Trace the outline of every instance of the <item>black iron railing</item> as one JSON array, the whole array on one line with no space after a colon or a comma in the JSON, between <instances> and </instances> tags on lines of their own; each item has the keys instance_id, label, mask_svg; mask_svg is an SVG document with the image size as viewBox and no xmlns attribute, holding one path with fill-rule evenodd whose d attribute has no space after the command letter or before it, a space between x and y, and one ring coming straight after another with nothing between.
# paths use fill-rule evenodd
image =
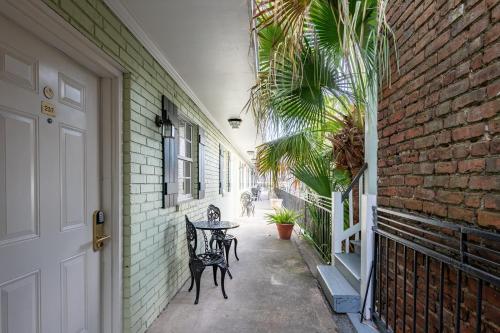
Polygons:
<instances>
[{"instance_id":1,"label":"black iron railing","mask_svg":"<svg viewBox=\"0 0 500 333\"><path fill-rule=\"evenodd\" d=\"M374 255L375 261L374 284L371 310L374 320L382 331L393 332L427 332L431 329L438 332L449 331L460 332L464 322L463 313L467 314L467 325L472 325L476 332L486 331L483 324L483 289L500 294L500 234L479 229L398 212L378 207L375 213L375 248ZM464 302L464 284L469 294L474 293L475 305L471 307L471 301ZM453 315L453 320L448 319Z\"/></svg>"},{"instance_id":2,"label":"black iron railing","mask_svg":"<svg viewBox=\"0 0 500 333\"><path fill-rule=\"evenodd\" d=\"M325 262L330 263L331 259L332 231L331 226L331 199L307 193L300 196L292 194L283 190L276 190L276 193L280 199L283 199L283 207L297 211L301 216L298 223L305 238L310 242L321 257Z\"/></svg>"}]
</instances>

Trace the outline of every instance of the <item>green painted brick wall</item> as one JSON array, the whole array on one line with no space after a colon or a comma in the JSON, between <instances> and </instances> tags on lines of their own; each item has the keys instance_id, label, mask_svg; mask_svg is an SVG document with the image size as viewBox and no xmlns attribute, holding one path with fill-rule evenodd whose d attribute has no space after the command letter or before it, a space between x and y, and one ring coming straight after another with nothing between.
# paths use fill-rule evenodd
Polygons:
<instances>
[{"instance_id":1,"label":"green painted brick wall","mask_svg":"<svg viewBox=\"0 0 500 333\"><path fill-rule=\"evenodd\" d=\"M101 0L45 0L43 1L79 31L122 65L128 72L124 74L123 111L123 170L124 174L123 213L123 288L124 332L144 332L156 318L188 278L184 217L186 213L191 219L200 219L205 215L208 204L230 205L234 203L218 194L218 148L220 142L231 152L232 168L232 193L234 197L238 191L238 168L242 160L225 138L159 64ZM207 132L206 166L206 197L202 200L193 200L180 204L177 208L161 209L161 138L153 118L160 112L162 93L174 101L179 108L181 115L194 124L200 124ZM198 174L195 167L192 174Z\"/></svg>"}]
</instances>

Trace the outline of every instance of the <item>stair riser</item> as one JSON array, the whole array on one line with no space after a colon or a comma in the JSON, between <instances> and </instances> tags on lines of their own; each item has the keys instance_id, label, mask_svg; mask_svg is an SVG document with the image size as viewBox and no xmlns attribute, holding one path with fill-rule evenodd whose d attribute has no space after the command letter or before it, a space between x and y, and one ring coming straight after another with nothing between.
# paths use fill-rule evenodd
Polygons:
<instances>
[{"instance_id":1,"label":"stair riser","mask_svg":"<svg viewBox=\"0 0 500 333\"><path fill-rule=\"evenodd\" d=\"M353 288L359 293L360 291L360 280L355 277L351 272L344 264L341 260L334 260L334 264L339 270Z\"/></svg>"},{"instance_id":2,"label":"stair riser","mask_svg":"<svg viewBox=\"0 0 500 333\"><path fill-rule=\"evenodd\" d=\"M318 278L321 287L325 296L333 310L337 313L358 313L360 310L360 305L361 299L358 293L349 286L347 280L346 282L339 271L336 276L328 276L324 275L324 271L322 269L318 268L319 273ZM336 280L328 282L324 279L332 279ZM340 283L339 279L345 282Z\"/></svg>"}]
</instances>

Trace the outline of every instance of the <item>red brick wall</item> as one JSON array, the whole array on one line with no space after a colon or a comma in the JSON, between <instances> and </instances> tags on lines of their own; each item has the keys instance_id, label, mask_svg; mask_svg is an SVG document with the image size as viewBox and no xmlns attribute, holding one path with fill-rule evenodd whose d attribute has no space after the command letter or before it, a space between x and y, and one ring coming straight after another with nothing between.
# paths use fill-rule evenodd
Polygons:
<instances>
[{"instance_id":1,"label":"red brick wall","mask_svg":"<svg viewBox=\"0 0 500 333\"><path fill-rule=\"evenodd\" d=\"M378 157L379 189L379 205L460 223L465 223L500 230L500 0L392 0L388 8L388 19L396 35L400 67L398 73L393 56L391 85L382 89L378 116L379 144ZM407 266L403 267L402 247L398 249L397 289L391 288L394 284L394 243L389 243L388 273L385 277L385 259L381 264L382 299L385 306L385 292L388 291L389 315L382 315L398 333L402 331L403 295L403 273L407 270L407 306L406 331L411 331L413 298L412 251L408 251ZM462 279L461 332L474 332L477 314L475 305L477 280L464 274ZM483 291L483 332L500 332L500 291L485 283ZM456 271L445 266L444 332L453 332L456 294ZM429 316L430 332L437 332L437 314L439 283L439 262L430 261ZM421 254L418 259L417 326L421 332L424 320L424 263ZM396 321L394 324L393 300L397 293ZM381 250L386 251L383 242Z\"/></svg>"},{"instance_id":2,"label":"red brick wall","mask_svg":"<svg viewBox=\"0 0 500 333\"><path fill-rule=\"evenodd\" d=\"M388 19L395 32L399 52L400 72L396 73L396 66L393 60L392 86L383 88L379 108L379 148L378 152L379 176L379 204L442 218L448 220L476 224L482 227L500 228L500 20L500 0L425 0L395 1L388 7Z\"/></svg>"}]
</instances>

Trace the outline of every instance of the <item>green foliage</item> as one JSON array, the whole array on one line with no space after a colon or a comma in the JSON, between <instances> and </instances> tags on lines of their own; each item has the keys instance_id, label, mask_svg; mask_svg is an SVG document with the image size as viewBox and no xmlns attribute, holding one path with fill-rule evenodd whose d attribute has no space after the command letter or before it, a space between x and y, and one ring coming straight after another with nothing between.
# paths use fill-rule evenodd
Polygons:
<instances>
[{"instance_id":1,"label":"green foliage","mask_svg":"<svg viewBox=\"0 0 500 333\"><path fill-rule=\"evenodd\" d=\"M329 197L339 175L333 173L332 169L343 169L352 175L364 161L364 121L367 110L376 111L376 85L389 77L389 38L392 34L385 17L386 0L257 0L255 9L256 30L259 40L259 65L256 85L252 88L247 108L252 113L259 129L270 140L258 148L257 167L261 173L271 172L273 179L277 179L277 174L286 167L294 176L320 195Z\"/></svg>"},{"instance_id":2,"label":"green foliage","mask_svg":"<svg viewBox=\"0 0 500 333\"><path fill-rule=\"evenodd\" d=\"M276 210L275 209L275 213L267 214L265 216L269 224L295 224L297 220L301 217L301 215L294 211L289 209L283 208L282 209Z\"/></svg>"}]
</instances>

